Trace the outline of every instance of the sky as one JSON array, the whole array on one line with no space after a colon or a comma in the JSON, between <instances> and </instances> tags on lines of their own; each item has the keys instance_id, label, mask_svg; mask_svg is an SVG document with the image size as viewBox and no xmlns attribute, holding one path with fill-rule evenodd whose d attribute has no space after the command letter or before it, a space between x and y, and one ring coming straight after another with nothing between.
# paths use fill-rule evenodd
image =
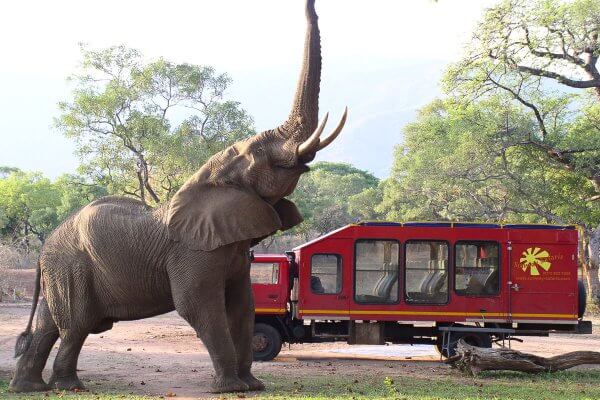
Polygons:
<instances>
[{"instance_id":1,"label":"sky","mask_svg":"<svg viewBox=\"0 0 600 400\"><path fill-rule=\"evenodd\" d=\"M21 0L4 3L0 23L0 164L43 172L53 178L63 173L75 171L79 161L74 154L74 144L53 127L53 119L59 115L57 103L69 99L72 88L66 78L76 70L80 61L79 42L96 49L121 44L140 50L148 60L163 57L170 61L210 65L234 79L226 98L239 101L254 119L257 131L273 128L288 116L302 57L305 23L302 0L173 0L167 1L105 0L101 2ZM414 119L417 110L441 94L439 81L448 64L459 59L485 9L496 2L491 0L316 0L322 40L323 69L321 82L320 113L330 112L330 128L336 125L345 105L349 107L349 119L343 132L330 147L319 153L318 160L347 162L383 178L389 174L394 146L402 141L402 126Z\"/></svg>"}]
</instances>

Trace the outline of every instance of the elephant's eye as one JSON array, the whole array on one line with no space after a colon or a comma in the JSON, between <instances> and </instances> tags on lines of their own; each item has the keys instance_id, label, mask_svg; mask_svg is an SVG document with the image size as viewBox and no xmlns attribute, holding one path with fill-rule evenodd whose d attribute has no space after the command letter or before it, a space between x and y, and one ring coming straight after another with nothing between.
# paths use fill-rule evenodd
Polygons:
<instances>
[{"instance_id":1,"label":"elephant's eye","mask_svg":"<svg viewBox=\"0 0 600 400\"><path fill-rule=\"evenodd\" d=\"M265 156L266 153L264 149L265 148L259 147L255 149L255 155L261 157Z\"/></svg>"}]
</instances>

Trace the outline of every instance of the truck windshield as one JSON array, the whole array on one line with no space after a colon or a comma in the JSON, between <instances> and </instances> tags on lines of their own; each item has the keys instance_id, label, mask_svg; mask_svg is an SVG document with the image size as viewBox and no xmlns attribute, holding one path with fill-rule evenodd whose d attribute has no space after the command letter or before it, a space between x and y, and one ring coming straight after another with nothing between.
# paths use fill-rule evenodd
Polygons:
<instances>
[{"instance_id":1,"label":"truck windshield","mask_svg":"<svg viewBox=\"0 0 600 400\"><path fill-rule=\"evenodd\" d=\"M279 275L279 267L278 263L252 262L251 265L250 276L252 284L277 284Z\"/></svg>"}]
</instances>

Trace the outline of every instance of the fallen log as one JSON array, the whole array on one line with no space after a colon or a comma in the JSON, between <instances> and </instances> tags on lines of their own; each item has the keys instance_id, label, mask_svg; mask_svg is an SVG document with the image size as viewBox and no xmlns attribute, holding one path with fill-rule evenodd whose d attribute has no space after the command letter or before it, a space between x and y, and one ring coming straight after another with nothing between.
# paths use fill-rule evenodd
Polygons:
<instances>
[{"instance_id":1,"label":"fallen log","mask_svg":"<svg viewBox=\"0 0 600 400\"><path fill-rule=\"evenodd\" d=\"M529 373L552 372L568 369L578 365L589 364L600 364L600 352L586 351L576 351L553 357L546 358L513 350L506 348L482 348L470 345L461 339L457 344L456 355L447 361L448 363L462 371L470 374L474 376L482 371L495 370L502 370L519 371Z\"/></svg>"}]
</instances>

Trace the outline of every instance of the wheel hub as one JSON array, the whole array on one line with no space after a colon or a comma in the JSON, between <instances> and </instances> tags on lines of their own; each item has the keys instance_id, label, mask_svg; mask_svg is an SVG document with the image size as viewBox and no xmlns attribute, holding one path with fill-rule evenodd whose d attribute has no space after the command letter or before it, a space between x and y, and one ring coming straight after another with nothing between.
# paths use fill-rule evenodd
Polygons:
<instances>
[{"instance_id":1,"label":"wheel hub","mask_svg":"<svg viewBox=\"0 0 600 400\"><path fill-rule=\"evenodd\" d=\"M261 352L265 350L268 346L268 341L269 343L267 336L261 333L255 333L253 337L252 342L253 351L256 352Z\"/></svg>"}]
</instances>

